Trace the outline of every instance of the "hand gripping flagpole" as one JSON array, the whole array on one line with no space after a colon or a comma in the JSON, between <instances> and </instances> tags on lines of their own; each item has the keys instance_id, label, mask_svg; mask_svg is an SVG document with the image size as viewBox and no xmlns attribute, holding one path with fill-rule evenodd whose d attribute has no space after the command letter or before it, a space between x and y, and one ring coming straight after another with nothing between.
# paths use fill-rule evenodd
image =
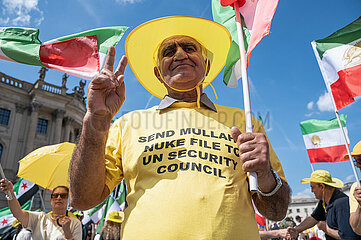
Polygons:
<instances>
[{"instance_id":1,"label":"hand gripping flagpole","mask_svg":"<svg viewBox=\"0 0 361 240\"><path fill-rule=\"evenodd\" d=\"M0 163L0 174L3 179L5 179L6 178L2 167ZM12 200L13 199L11 195L11 193L9 190L6 195L6 199L8 200Z\"/></svg>"},{"instance_id":2,"label":"hand gripping flagpole","mask_svg":"<svg viewBox=\"0 0 361 240\"><path fill-rule=\"evenodd\" d=\"M246 58L244 43L243 34L239 9L239 5L238 1L235 1L234 3L236 15L236 21L238 37L239 46L241 63L242 84L243 88L244 104L245 115L246 127L246 132L253 132L253 128L251 110L251 106L249 88L247 71L246 64L247 61ZM253 172L249 172L249 179L250 191L254 192L258 191L257 173Z\"/></svg>"}]
</instances>

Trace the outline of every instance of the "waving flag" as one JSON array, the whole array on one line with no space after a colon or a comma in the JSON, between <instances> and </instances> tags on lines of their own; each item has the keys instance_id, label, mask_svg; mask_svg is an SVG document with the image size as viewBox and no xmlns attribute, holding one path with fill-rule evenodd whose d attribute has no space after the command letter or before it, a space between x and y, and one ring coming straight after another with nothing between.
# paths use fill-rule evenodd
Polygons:
<instances>
[{"instance_id":1,"label":"waving flag","mask_svg":"<svg viewBox=\"0 0 361 240\"><path fill-rule=\"evenodd\" d=\"M39 188L37 185L27 180L20 178L18 182L14 185L13 189L16 196L20 204L22 209L26 210L30 210L31 206L31 201L32 197L36 194ZM5 208L1 209L0 210L0 229L9 226L15 221L15 218L8 207Z\"/></svg>"},{"instance_id":2,"label":"waving flag","mask_svg":"<svg viewBox=\"0 0 361 240\"><path fill-rule=\"evenodd\" d=\"M4 27L0 29L0 59L17 62L25 64L47 67L53 69L86 79L91 79L98 72L104 63L106 54L109 46L115 46L119 41L128 27L113 27L99 28L59 38L46 42L42 44L38 38L39 30L30 28Z\"/></svg>"},{"instance_id":3,"label":"waving flag","mask_svg":"<svg viewBox=\"0 0 361 240\"><path fill-rule=\"evenodd\" d=\"M112 211L124 211L126 207L126 187L125 183L123 178L123 180L118 186L102 203L91 209L86 211L84 211L84 218L81 223L85 224L88 223L91 219L96 225L97 223L96 232L98 232L99 233L103 225L108 214Z\"/></svg>"},{"instance_id":4,"label":"waving flag","mask_svg":"<svg viewBox=\"0 0 361 240\"><path fill-rule=\"evenodd\" d=\"M244 43L246 52L247 62L247 67L249 63L252 51L265 35L266 37L270 32L270 26L279 0L241 0L240 3L239 8L242 20L243 26ZM241 77L240 58L236 22L236 18L234 9L228 5L236 1L237 0L212 0L212 6L213 20L225 26L230 32L233 40L228 54L225 67L223 80L226 85L230 87L238 87L238 79ZM223 7L222 5L226 6L228 7Z\"/></svg>"},{"instance_id":5,"label":"waving flag","mask_svg":"<svg viewBox=\"0 0 361 240\"><path fill-rule=\"evenodd\" d=\"M311 43L325 82L328 89L331 93L337 110L341 109L354 101L354 97L361 96L361 17L350 24L349 25L337 31L331 35L323 39L317 40Z\"/></svg>"},{"instance_id":6,"label":"waving flag","mask_svg":"<svg viewBox=\"0 0 361 240\"><path fill-rule=\"evenodd\" d=\"M345 161L344 156L347 152L342 131L339 126L337 119L337 117L328 121L318 120L313 119L301 122L300 124L303 136L304 141L306 146L309 157L311 163L322 162L338 162ZM346 115L340 115L340 119L347 136L346 121ZM349 139L346 140L349 142Z\"/></svg>"}]
</instances>

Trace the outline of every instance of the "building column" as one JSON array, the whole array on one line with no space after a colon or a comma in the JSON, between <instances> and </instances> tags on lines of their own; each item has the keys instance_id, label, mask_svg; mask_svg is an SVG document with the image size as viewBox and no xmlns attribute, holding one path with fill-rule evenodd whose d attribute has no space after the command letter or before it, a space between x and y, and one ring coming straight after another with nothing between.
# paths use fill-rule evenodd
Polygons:
<instances>
[{"instance_id":1,"label":"building column","mask_svg":"<svg viewBox=\"0 0 361 240\"><path fill-rule=\"evenodd\" d=\"M53 112L53 114L55 117L55 129L53 141L53 144L56 144L60 142L62 126L62 123L65 112L65 110L57 109Z\"/></svg>"},{"instance_id":2,"label":"building column","mask_svg":"<svg viewBox=\"0 0 361 240\"><path fill-rule=\"evenodd\" d=\"M26 148L25 153L27 154L33 150L34 144L34 139L35 137L38 120L38 111L41 106L42 106L41 104L36 102L32 102L30 106L31 112L30 118L30 122L27 139L26 140Z\"/></svg>"},{"instance_id":3,"label":"building column","mask_svg":"<svg viewBox=\"0 0 361 240\"><path fill-rule=\"evenodd\" d=\"M7 161L4 165L4 170L8 178L13 179L15 176L18 168L16 163L20 160L15 157L19 157L15 154L19 152L17 149L18 149L18 143L20 126L22 121L24 111L25 111L26 107L25 105L18 103L16 103L16 111L14 119L14 124L12 128L11 136L8 153ZM9 172L10 174L12 176L9 176Z\"/></svg>"},{"instance_id":4,"label":"building column","mask_svg":"<svg viewBox=\"0 0 361 240\"><path fill-rule=\"evenodd\" d=\"M71 142L70 137L69 139L70 135L71 126L74 121L74 119L69 117L66 117L65 120L65 128L64 141Z\"/></svg>"}]
</instances>

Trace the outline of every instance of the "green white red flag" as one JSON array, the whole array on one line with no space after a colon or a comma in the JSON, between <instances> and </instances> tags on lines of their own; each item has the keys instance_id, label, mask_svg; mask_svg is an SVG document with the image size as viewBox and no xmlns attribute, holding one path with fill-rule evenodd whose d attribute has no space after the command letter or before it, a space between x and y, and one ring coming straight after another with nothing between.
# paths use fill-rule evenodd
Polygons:
<instances>
[{"instance_id":1,"label":"green white red flag","mask_svg":"<svg viewBox=\"0 0 361 240\"><path fill-rule=\"evenodd\" d=\"M106 218L111 211L124 211L126 207L126 186L124 180L123 180L112 193L112 194L107 197L102 203L93 208L86 211L84 211L84 220L83 218L82 222L84 225L90 221L91 220L97 225L95 231L99 233L101 229L104 224Z\"/></svg>"},{"instance_id":2,"label":"green white red flag","mask_svg":"<svg viewBox=\"0 0 361 240\"><path fill-rule=\"evenodd\" d=\"M325 82L328 89L332 96L336 109L338 110L354 102L354 98L361 95L361 17L350 24L327 37L319 40L314 41L311 43Z\"/></svg>"},{"instance_id":3,"label":"green white red flag","mask_svg":"<svg viewBox=\"0 0 361 240\"><path fill-rule=\"evenodd\" d=\"M38 39L39 29L12 27L4 27L0 29L0 59L50 68L85 79L92 79L99 71L104 64L107 51L109 46L116 46L119 41L128 27L108 27L95 29L62 37L43 43Z\"/></svg>"},{"instance_id":4,"label":"green white red flag","mask_svg":"<svg viewBox=\"0 0 361 240\"><path fill-rule=\"evenodd\" d=\"M278 4L278 0L244 0L239 9L241 15L245 49L247 60L247 68L249 63L252 51L265 35L266 37L270 32L270 28L273 17ZM241 76L241 68L238 38L237 31L235 11L231 6L223 7L220 0L212 0L212 12L214 21L215 21L225 26L229 31L232 37L232 43L227 58L225 67L223 80L226 85L230 87L238 87L238 80Z\"/></svg>"},{"instance_id":5,"label":"green white red flag","mask_svg":"<svg viewBox=\"0 0 361 240\"><path fill-rule=\"evenodd\" d=\"M32 198L37 192L39 188L37 185L27 180L20 178L18 182L14 185L13 189L16 196L23 210L30 210L31 208L31 200ZM8 207L0 209L0 229L2 229L6 227L11 225L15 220L15 218Z\"/></svg>"},{"instance_id":6,"label":"green white red flag","mask_svg":"<svg viewBox=\"0 0 361 240\"><path fill-rule=\"evenodd\" d=\"M311 163L324 162L338 162L345 161L344 156L347 152L345 144L345 140L343 136L342 130L339 126L337 118L335 118L327 121L311 119L300 123L304 141L306 146L309 157ZM340 119L344 130L347 137L346 119L346 115L340 115ZM348 136L346 141L350 142L349 141Z\"/></svg>"}]
</instances>

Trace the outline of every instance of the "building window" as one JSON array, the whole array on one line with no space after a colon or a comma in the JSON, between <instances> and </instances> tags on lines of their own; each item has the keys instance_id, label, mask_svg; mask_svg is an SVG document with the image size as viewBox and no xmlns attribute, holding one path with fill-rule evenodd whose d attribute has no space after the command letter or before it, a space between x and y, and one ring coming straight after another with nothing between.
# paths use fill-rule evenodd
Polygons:
<instances>
[{"instance_id":1,"label":"building window","mask_svg":"<svg viewBox=\"0 0 361 240\"><path fill-rule=\"evenodd\" d=\"M37 128L36 132L42 134L46 134L47 130L48 120L43 119L39 118L38 121Z\"/></svg>"},{"instance_id":2,"label":"building window","mask_svg":"<svg viewBox=\"0 0 361 240\"><path fill-rule=\"evenodd\" d=\"M2 108L0 108L0 124L4 125L8 125L10 116L10 111Z\"/></svg>"},{"instance_id":3,"label":"building window","mask_svg":"<svg viewBox=\"0 0 361 240\"><path fill-rule=\"evenodd\" d=\"M3 149L3 147L0 143L0 160L2 155Z\"/></svg>"},{"instance_id":4,"label":"building window","mask_svg":"<svg viewBox=\"0 0 361 240\"><path fill-rule=\"evenodd\" d=\"M292 214L292 209L289 209L289 214Z\"/></svg>"},{"instance_id":5,"label":"building window","mask_svg":"<svg viewBox=\"0 0 361 240\"><path fill-rule=\"evenodd\" d=\"M300 209L297 208L296 211L298 213L300 213Z\"/></svg>"}]
</instances>

